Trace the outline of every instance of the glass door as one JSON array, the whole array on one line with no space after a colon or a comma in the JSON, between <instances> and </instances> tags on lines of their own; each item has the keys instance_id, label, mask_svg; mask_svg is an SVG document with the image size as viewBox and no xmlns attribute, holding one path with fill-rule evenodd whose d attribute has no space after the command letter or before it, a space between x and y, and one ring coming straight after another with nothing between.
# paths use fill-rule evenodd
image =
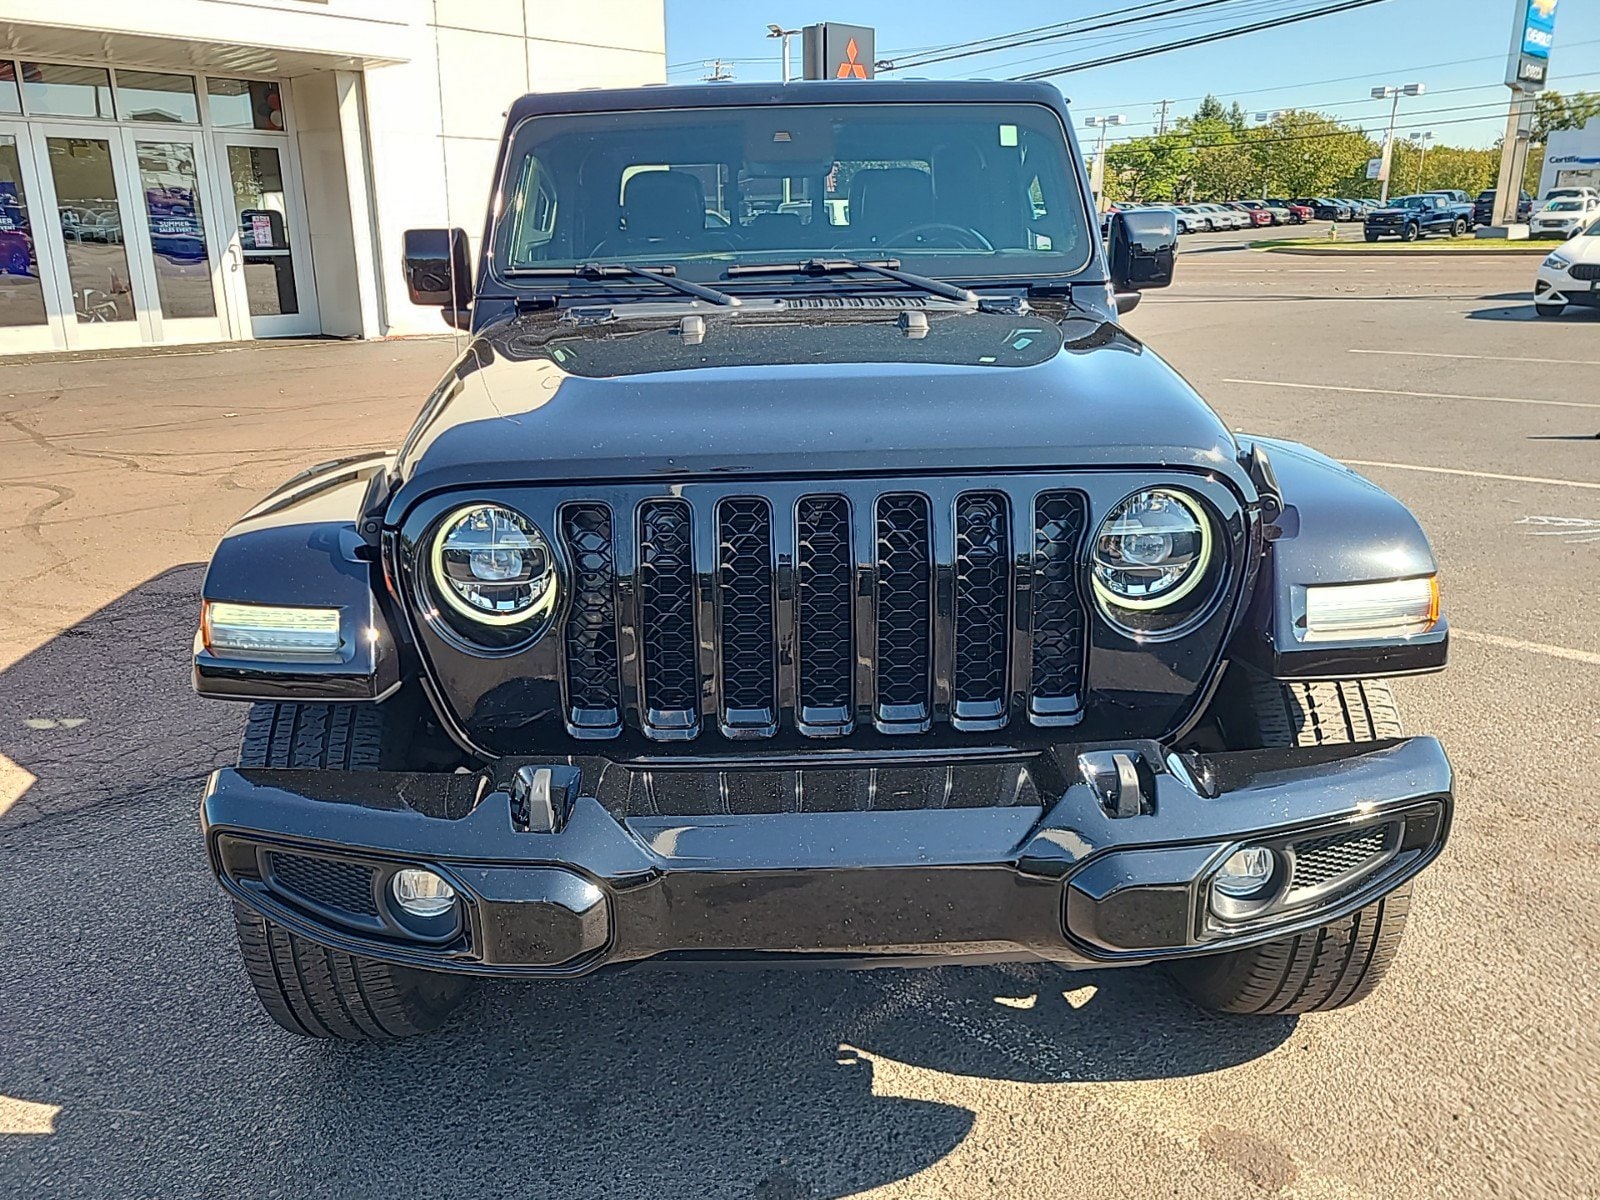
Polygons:
<instances>
[{"instance_id":1,"label":"glass door","mask_svg":"<svg viewBox=\"0 0 1600 1200\"><path fill-rule=\"evenodd\" d=\"M42 206L55 214L43 231L51 252L66 268L47 275L56 293L56 308L63 314L62 329L67 348L78 349L113 347L154 340L146 272L136 272L130 262L127 233L136 211L126 200L133 193L123 153L123 132L114 128L35 124L32 128Z\"/></svg>"},{"instance_id":2,"label":"glass door","mask_svg":"<svg viewBox=\"0 0 1600 1200\"><path fill-rule=\"evenodd\" d=\"M306 222L300 192L293 179L287 138L232 132L217 135L221 182L228 202L229 232L224 276L237 335L241 337L293 336L321 331L305 233Z\"/></svg>"},{"instance_id":3,"label":"glass door","mask_svg":"<svg viewBox=\"0 0 1600 1200\"><path fill-rule=\"evenodd\" d=\"M212 231L210 205L203 200L202 142L197 134L165 130L142 137L143 131L127 131L129 173L138 180L138 214L129 241L139 268L148 275L146 290L156 298L151 320L154 340L169 342L216 340L226 336L220 260L214 249L221 236Z\"/></svg>"},{"instance_id":4,"label":"glass door","mask_svg":"<svg viewBox=\"0 0 1600 1200\"><path fill-rule=\"evenodd\" d=\"M57 321L44 280L49 277L49 269L40 263L45 250L39 235L39 189L25 127L18 123L0 122L0 352L47 351L58 348Z\"/></svg>"}]
</instances>

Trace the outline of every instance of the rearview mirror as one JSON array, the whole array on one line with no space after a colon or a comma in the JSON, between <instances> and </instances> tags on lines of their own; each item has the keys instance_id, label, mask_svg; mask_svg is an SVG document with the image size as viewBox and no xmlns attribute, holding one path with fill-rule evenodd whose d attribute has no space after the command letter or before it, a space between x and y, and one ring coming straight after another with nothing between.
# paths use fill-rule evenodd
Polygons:
<instances>
[{"instance_id":1,"label":"rearview mirror","mask_svg":"<svg viewBox=\"0 0 1600 1200\"><path fill-rule=\"evenodd\" d=\"M445 229L418 229L405 231L403 247L404 271L409 296L414 305L442 307L447 322L460 327L470 310L473 291L467 235L461 228Z\"/></svg>"},{"instance_id":2,"label":"rearview mirror","mask_svg":"<svg viewBox=\"0 0 1600 1200\"><path fill-rule=\"evenodd\" d=\"M1112 215L1109 228L1110 274L1115 290L1121 292L1170 286L1174 273L1178 239L1176 215L1170 211L1142 210L1118 211Z\"/></svg>"}]
</instances>

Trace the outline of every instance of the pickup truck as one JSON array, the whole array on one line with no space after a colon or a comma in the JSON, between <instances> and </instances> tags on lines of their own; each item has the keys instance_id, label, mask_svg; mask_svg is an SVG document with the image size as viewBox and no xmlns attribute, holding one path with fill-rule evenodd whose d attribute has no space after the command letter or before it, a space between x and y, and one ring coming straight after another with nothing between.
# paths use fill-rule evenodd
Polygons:
<instances>
[{"instance_id":1,"label":"pickup truck","mask_svg":"<svg viewBox=\"0 0 1600 1200\"><path fill-rule=\"evenodd\" d=\"M1465 217L1469 232L1477 225L1475 205L1473 199L1467 192L1457 189L1437 189L1421 194L1442 197L1453 208L1457 210Z\"/></svg>"},{"instance_id":2,"label":"pickup truck","mask_svg":"<svg viewBox=\"0 0 1600 1200\"><path fill-rule=\"evenodd\" d=\"M1368 213L1364 227L1365 241L1374 242L1385 236L1395 236L1408 243L1433 232L1458 237L1467 231L1469 218L1448 200L1436 193L1404 196Z\"/></svg>"}]
</instances>

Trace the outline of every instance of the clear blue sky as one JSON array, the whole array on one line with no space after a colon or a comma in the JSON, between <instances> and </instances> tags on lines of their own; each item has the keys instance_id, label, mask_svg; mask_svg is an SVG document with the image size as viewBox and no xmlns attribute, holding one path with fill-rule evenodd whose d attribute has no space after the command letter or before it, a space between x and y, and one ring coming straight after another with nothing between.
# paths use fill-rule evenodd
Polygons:
<instances>
[{"instance_id":1,"label":"clear blue sky","mask_svg":"<svg viewBox=\"0 0 1600 1200\"><path fill-rule=\"evenodd\" d=\"M1292 107L1320 109L1377 130L1387 122L1389 104L1368 98L1372 85L1421 81L1428 93L1401 101L1401 131L1432 130L1436 144L1489 146L1503 133L1508 93L1502 82L1516 0L1385 0L1369 7L1203 46L1054 78L1080 115L1122 112L1130 121L1124 135L1153 132L1156 101L1172 98L1174 115L1188 114L1208 90L1253 112ZM1047 4L1034 0L666 0L669 81L692 82L708 73L702 62L720 58L740 81L780 78L778 42L765 36L769 21L794 29L823 19L875 27L879 60L922 48L984 38L1129 7L1136 0L1067 0ZM904 74L943 78L1004 77L1319 6L1308 0L1236 0L1170 19L920 68ZM1560 0L1549 84L1555 89L1600 91L1600 0ZM795 73L800 74L800 38L791 40Z\"/></svg>"}]
</instances>

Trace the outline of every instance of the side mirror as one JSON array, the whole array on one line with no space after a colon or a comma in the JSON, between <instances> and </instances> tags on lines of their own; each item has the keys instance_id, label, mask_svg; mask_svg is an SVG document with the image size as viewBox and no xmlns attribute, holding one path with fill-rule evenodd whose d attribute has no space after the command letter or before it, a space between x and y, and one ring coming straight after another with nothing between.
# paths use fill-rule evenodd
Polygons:
<instances>
[{"instance_id":1,"label":"side mirror","mask_svg":"<svg viewBox=\"0 0 1600 1200\"><path fill-rule=\"evenodd\" d=\"M403 247L404 269L409 297L415 305L442 307L447 322L460 327L470 312L473 290L467 235L461 228L405 230Z\"/></svg>"},{"instance_id":2,"label":"side mirror","mask_svg":"<svg viewBox=\"0 0 1600 1200\"><path fill-rule=\"evenodd\" d=\"M1173 212L1158 210L1130 210L1114 213L1110 223L1110 275L1114 288L1118 293L1170 286L1173 279L1178 242L1177 219Z\"/></svg>"}]
</instances>

